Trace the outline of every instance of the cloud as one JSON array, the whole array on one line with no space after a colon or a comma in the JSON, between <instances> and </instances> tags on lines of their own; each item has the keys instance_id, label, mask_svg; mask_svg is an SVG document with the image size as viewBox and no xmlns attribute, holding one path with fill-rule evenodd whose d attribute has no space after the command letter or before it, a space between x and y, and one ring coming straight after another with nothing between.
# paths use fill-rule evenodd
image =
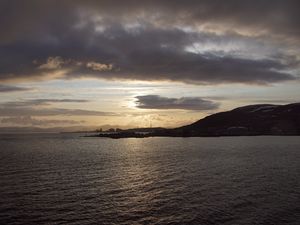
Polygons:
<instances>
[{"instance_id":1,"label":"cloud","mask_svg":"<svg viewBox=\"0 0 300 225\"><path fill-rule=\"evenodd\" d=\"M174 25L186 25L205 26L222 25L227 29L232 27L239 28L243 27L252 28L258 30L268 30L273 33L280 33L279 34L299 36L299 29L300 17L298 11L300 4L298 0L256 0L249 2L233 0L222 1L200 0L171 1L167 0L154 1L144 0L129 0L125 1L113 0L108 1L104 0L91 0L87 1L77 0L74 1L62 0L58 2L49 0L44 0L43 2L31 0L21 3L17 0L1 0L1 27L6 27L6 31L1 38L5 40L11 40L18 39L20 34L26 37L30 37L34 34L43 36L45 31L47 31L52 34L69 30L74 27L78 29L84 26L88 18L92 18L93 22L97 23L105 21L122 21L133 24L137 21L143 19L161 26ZM102 31L101 27L99 26L98 30ZM53 38L51 41L58 41ZM57 13L53 17L53 12Z\"/></svg>"},{"instance_id":2,"label":"cloud","mask_svg":"<svg viewBox=\"0 0 300 225\"><path fill-rule=\"evenodd\" d=\"M30 100L18 101L10 102L6 102L1 104L0 107L26 107L41 106L45 106L50 105L54 103L82 103L89 102L89 100L79 99L32 99Z\"/></svg>"},{"instance_id":3,"label":"cloud","mask_svg":"<svg viewBox=\"0 0 300 225\"><path fill-rule=\"evenodd\" d=\"M55 108L41 108L37 109L32 107L0 107L0 116L4 117L5 116L54 116L58 115L79 116L114 116L117 114L110 112L106 112L90 110L75 109Z\"/></svg>"},{"instance_id":4,"label":"cloud","mask_svg":"<svg viewBox=\"0 0 300 225\"><path fill-rule=\"evenodd\" d=\"M88 62L86 65L87 68L91 68L92 70L99 71L107 71L112 70L113 66L112 64L103 64L95 62Z\"/></svg>"},{"instance_id":5,"label":"cloud","mask_svg":"<svg viewBox=\"0 0 300 225\"><path fill-rule=\"evenodd\" d=\"M89 100L81 99L35 99L31 100L26 101L29 103L40 104L57 103L81 103L90 102Z\"/></svg>"},{"instance_id":6,"label":"cloud","mask_svg":"<svg viewBox=\"0 0 300 225\"><path fill-rule=\"evenodd\" d=\"M14 86L6 85L1 85L0 83L0 92L16 92L25 91L29 91L33 89L31 88L27 88Z\"/></svg>"},{"instance_id":7,"label":"cloud","mask_svg":"<svg viewBox=\"0 0 300 225\"><path fill-rule=\"evenodd\" d=\"M72 109L60 108L48 107L55 103L82 103L89 102L88 100L80 99L33 99L31 100L20 101L12 102L7 102L0 104L0 116L4 117L9 116L19 117L22 116L54 116L58 115L79 116L114 116L117 114L110 112L105 112L92 110L78 109Z\"/></svg>"},{"instance_id":8,"label":"cloud","mask_svg":"<svg viewBox=\"0 0 300 225\"><path fill-rule=\"evenodd\" d=\"M64 62L62 58L60 57L49 57L47 60L47 62L43 64L38 67L40 69L57 69L61 68L62 64L64 64Z\"/></svg>"},{"instance_id":9,"label":"cloud","mask_svg":"<svg viewBox=\"0 0 300 225\"><path fill-rule=\"evenodd\" d=\"M80 124L84 122L85 121L66 120L59 120L41 119L37 119L30 116L20 116L16 117L9 117L1 119L1 123L4 124L13 124L22 125L41 126L53 125L62 124L66 124L71 125Z\"/></svg>"},{"instance_id":10,"label":"cloud","mask_svg":"<svg viewBox=\"0 0 300 225\"><path fill-rule=\"evenodd\" d=\"M86 77L105 79L159 81L164 80L197 84L241 83L250 84L265 84L288 81L298 80L299 70L300 17L298 11L299 1L290 0L282 1L276 0L272 1L264 0L247 2L234 0L222 1L195 0L179 1L134 1L63 1L56 2L50 1L4 1L0 2L0 27L5 28L0 30L0 81L18 81L32 79L51 79L55 78L70 79Z\"/></svg>"},{"instance_id":11,"label":"cloud","mask_svg":"<svg viewBox=\"0 0 300 225\"><path fill-rule=\"evenodd\" d=\"M35 58L29 61L24 68L18 67L12 61L8 62L5 70L0 72L0 80L15 79L36 79L58 77L68 79L86 77L92 77L104 79L138 80L149 81L159 80L201 84L235 83L264 84L287 81L296 79L294 75L289 72L290 64L283 62L282 58L249 59L228 54L212 54L208 52L198 53L186 51L186 47L190 45L200 38L195 34L187 33L183 31L175 30L158 30L154 28L150 28L146 31L142 29L140 33L136 34L128 32L123 28L119 28L107 31L102 35L96 35L94 42L89 44L93 47L86 49L84 54L76 57L77 53L83 51L79 48L85 48L86 36L75 46L71 45L73 40L67 40L64 44L70 51L66 52L63 47L56 48L56 52L61 55L66 55L66 58L60 57L61 59L70 62L61 64L55 69L58 65L54 63L43 63L36 68L36 65L31 63ZM48 62L48 54L49 50L54 48L50 46L41 46L45 52L41 57L46 57ZM97 63L94 61L88 61L91 55L104 63ZM46 66L53 68L50 73ZM11 55L12 53L7 50L6 54ZM24 59L28 61L25 52ZM70 35L71 38L76 35Z\"/></svg>"},{"instance_id":12,"label":"cloud","mask_svg":"<svg viewBox=\"0 0 300 225\"><path fill-rule=\"evenodd\" d=\"M205 100L201 98L197 97L192 97L170 98L164 97L157 95L145 95L143 96L136 96L135 98L137 99L135 103L137 108L148 109L173 109L194 110L213 110L218 109L219 105L218 103L209 100Z\"/></svg>"}]
</instances>

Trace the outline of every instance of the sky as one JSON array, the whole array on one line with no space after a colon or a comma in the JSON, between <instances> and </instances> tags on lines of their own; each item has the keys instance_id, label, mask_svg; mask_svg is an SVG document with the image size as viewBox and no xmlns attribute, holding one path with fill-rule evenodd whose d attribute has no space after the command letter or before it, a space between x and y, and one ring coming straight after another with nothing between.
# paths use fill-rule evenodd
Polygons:
<instances>
[{"instance_id":1,"label":"sky","mask_svg":"<svg viewBox=\"0 0 300 225\"><path fill-rule=\"evenodd\" d=\"M296 0L173 0L148 1L144 0L29 0L25 1L11 0L0 0L0 127L77 127L118 127L122 128L139 127L175 127L191 123L211 114L250 104L284 104L299 102L300 86L300 1Z\"/></svg>"}]
</instances>

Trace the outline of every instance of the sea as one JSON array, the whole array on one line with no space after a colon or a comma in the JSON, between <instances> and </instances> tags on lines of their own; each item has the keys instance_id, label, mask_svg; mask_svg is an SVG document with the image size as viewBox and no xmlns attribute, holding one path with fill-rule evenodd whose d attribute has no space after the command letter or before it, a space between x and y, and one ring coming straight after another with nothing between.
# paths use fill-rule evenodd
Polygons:
<instances>
[{"instance_id":1,"label":"sea","mask_svg":"<svg viewBox=\"0 0 300 225\"><path fill-rule=\"evenodd\" d=\"M300 136L216 137L169 138L165 137L114 139L91 137L84 137L78 134L0 134L0 225L60 224L81 225L91 224L110 225L136 225L149 224L165 225L170 224L207 225L300 225Z\"/></svg>"}]
</instances>

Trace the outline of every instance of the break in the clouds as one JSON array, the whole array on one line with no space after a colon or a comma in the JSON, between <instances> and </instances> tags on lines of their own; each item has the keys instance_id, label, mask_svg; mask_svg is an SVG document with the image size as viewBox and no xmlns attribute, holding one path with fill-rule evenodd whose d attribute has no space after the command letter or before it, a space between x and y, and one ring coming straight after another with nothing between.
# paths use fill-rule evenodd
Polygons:
<instances>
[{"instance_id":1,"label":"break in the clouds","mask_svg":"<svg viewBox=\"0 0 300 225\"><path fill-rule=\"evenodd\" d=\"M265 84L297 80L299 75L299 51L300 31L299 0L262 0L249 2L232 0L224 1L193 0L181 1L148 1L144 0L114 1L46 1L25 1L5 0L0 2L0 81L21 82L36 79L52 79L56 78L69 79L88 77L117 80L172 81L199 84L237 83L252 84Z\"/></svg>"},{"instance_id":2,"label":"break in the clouds","mask_svg":"<svg viewBox=\"0 0 300 225\"><path fill-rule=\"evenodd\" d=\"M136 107L144 109L173 109L194 110L214 110L218 109L219 105L217 102L215 102L197 97L190 97L172 98L164 97L157 95L147 95L143 96L138 96L134 97L138 100L135 101L136 105Z\"/></svg>"}]
</instances>

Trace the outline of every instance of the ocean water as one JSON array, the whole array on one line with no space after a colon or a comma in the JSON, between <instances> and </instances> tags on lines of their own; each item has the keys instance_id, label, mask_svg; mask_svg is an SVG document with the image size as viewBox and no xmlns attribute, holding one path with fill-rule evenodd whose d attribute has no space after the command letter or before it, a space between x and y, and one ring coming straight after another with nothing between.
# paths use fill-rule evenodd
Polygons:
<instances>
[{"instance_id":1,"label":"ocean water","mask_svg":"<svg viewBox=\"0 0 300 225\"><path fill-rule=\"evenodd\" d=\"M209 138L164 138L126 139L84 138L77 134L38 134L33 135L0 135L0 224L70 224L74 225L97 224L126 224L130 225L147 224L210 224L214 225L225 224L300 225L300 137L231 137Z\"/></svg>"}]
</instances>

